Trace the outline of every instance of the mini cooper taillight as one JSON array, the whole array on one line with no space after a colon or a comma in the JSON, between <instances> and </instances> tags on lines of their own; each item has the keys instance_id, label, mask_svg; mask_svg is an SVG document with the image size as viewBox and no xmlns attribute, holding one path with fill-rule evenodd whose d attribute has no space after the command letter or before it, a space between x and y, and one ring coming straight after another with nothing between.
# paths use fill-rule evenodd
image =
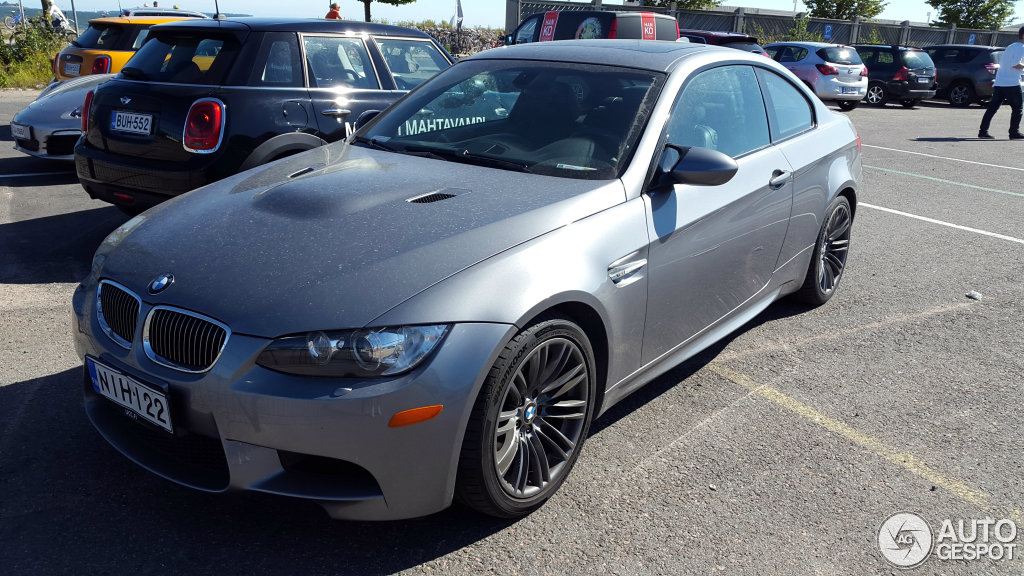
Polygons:
<instances>
[{"instance_id":1,"label":"mini cooper taillight","mask_svg":"<svg viewBox=\"0 0 1024 576\"><path fill-rule=\"evenodd\" d=\"M89 113L94 94L94 90L89 90L85 96L81 111L81 129L84 133L88 128Z\"/></svg>"},{"instance_id":2,"label":"mini cooper taillight","mask_svg":"<svg viewBox=\"0 0 1024 576\"><path fill-rule=\"evenodd\" d=\"M215 151L219 146L223 136L223 132L225 116L223 103L216 99L204 99L194 102L188 113L184 129L183 140L183 146L187 151L199 153L210 153Z\"/></svg>"},{"instance_id":3,"label":"mini cooper taillight","mask_svg":"<svg viewBox=\"0 0 1024 576\"><path fill-rule=\"evenodd\" d=\"M92 70L92 74L105 74L109 72L111 67L111 60L109 56L101 55L103 56L97 56L93 63Z\"/></svg>"}]
</instances>

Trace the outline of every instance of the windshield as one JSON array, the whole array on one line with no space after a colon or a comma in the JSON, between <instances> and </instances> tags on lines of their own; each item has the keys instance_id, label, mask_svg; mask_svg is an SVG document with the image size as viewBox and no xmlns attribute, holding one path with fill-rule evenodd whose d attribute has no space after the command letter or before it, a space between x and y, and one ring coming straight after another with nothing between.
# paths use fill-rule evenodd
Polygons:
<instances>
[{"instance_id":1,"label":"windshield","mask_svg":"<svg viewBox=\"0 0 1024 576\"><path fill-rule=\"evenodd\" d=\"M662 75L653 72L604 66L528 61L475 60L459 64L424 84L356 135L356 143L397 152L534 173L581 179L608 179L617 177L626 166L660 88Z\"/></svg>"}]
</instances>

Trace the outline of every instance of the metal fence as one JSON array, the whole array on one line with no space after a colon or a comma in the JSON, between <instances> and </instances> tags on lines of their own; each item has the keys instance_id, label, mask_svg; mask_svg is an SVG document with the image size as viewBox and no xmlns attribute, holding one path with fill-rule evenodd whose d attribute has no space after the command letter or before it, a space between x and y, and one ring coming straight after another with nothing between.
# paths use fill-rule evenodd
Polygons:
<instances>
[{"instance_id":1,"label":"metal fence","mask_svg":"<svg viewBox=\"0 0 1024 576\"><path fill-rule=\"evenodd\" d=\"M797 22L793 13L742 8L722 7L704 11L682 10L605 3L601 0L595 0L589 3L557 1L507 0L506 29L510 33L523 18L535 13L551 10L570 10L649 11L670 14L678 20L680 28L741 32L757 37L762 44L785 39L794 31ZM902 22L859 20L849 21L806 18L806 30L824 41L847 44L866 43L901 44L915 46L949 43L1006 46L1017 40L1016 32L1008 32L933 27Z\"/></svg>"}]
</instances>

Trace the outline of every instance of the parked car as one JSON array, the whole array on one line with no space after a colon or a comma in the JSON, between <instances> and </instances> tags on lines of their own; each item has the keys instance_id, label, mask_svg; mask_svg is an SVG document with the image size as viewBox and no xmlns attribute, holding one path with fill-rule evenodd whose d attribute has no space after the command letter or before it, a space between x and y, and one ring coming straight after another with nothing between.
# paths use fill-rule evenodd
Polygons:
<instances>
[{"instance_id":1,"label":"parked car","mask_svg":"<svg viewBox=\"0 0 1024 576\"><path fill-rule=\"evenodd\" d=\"M35 100L14 116L10 126L15 149L24 153L43 158L69 161L74 159L73 149L81 134L81 117L83 102L87 93L111 78L112 74L99 74L84 76L51 84L45 88Z\"/></svg>"},{"instance_id":2,"label":"parked car","mask_svg":"<svg viewBox=\"0 0 1024 576\"><path fill-rule=\"evenodd\" d=\"M174 196L266 162L345 138L362 112L383 109L435 73L450 66L454 59L427 34L408 28L351 21L240 18L234 19L181 21L152 28L151 38L120 73L88 98L85 136L74 149L79 179L89 196L113 203L133 214Z\"/></svg>"},{"instance_id":3,"label":"parked car","mask_svg":"<svg viewBox=\"0 0 1024 576\"><path fill-rule=\"evenodd\" d=\"M934 97L936 90L936 69L928 53L918 48L903 46L875 45L854 45L868 71L869 84L864 100L870 105L883 106L890 100L898 100L905 108L914 108L921 100Z\"/></svg>"},{"instance_id":4,"label":"parked car","mask_svg":"<svg viewBox=\"0 0 1024 576\"><path fill-rule=\"evenodd\" d=\"M512 518L530 513L555 493L579 457L593 419L638 388L740 327L787 293L818 306L833 297L844 273L862 170L858 136L848 117L830 110L784 68L767 58L732 50L671 42L575 40L526 44L481 52L442 72L360 128L351 138L245 172L171 200L123 224L99 246L90 273L73 295L74 341L82 362L85 412L102 437L131 460L168 480L210 492L252 490L316 501L337 518L392 519L430 514L448 506L454 497L487 514Z\"/></svg>"},{"instance_id":5,"label":"parked car","mask_svg":"<svg viewBox=\"0 0 1024 576\"><path fill-rule=\"evenodd\" d=\"M535 42L570 39L589 39L604 38L666 40L675 40L679 37L677 20L669 15L650 12L627 12L605 11L561 11L556 10L533 14L523 19L517 28L505 38L507 45Z\"/></svg>"},{"instance_id":6,"label":"parked car","mask_svg":"<svg viewBox=\"0 0 1024 576\"><path fill-rule=\"evenodd\" d=\"M933 61L937 70L938 87L936 97L947 98L951 105L959 107L969 106L973 102L981 102L991 97L993 90L993 83L1004 48L993 46L947 44L924 47Z\"/></svg>"},{"instance_id":7,"label":"parked car","mask_svg":"<svg viewBox=\"0 0 1024 576\"><path fill-rule=\"evenodd\" d=\"M207 18L203 14L183 11L177 16L130 15L93 19L86 30L55 56L53 62L53 71L55 80L60 81L91 74L117 73L146 40L151 26L184 19Z\"/></svg>"},{"instance_id":8,"label":"parked car","mask_svg":"<svg viewBox=\"0 0 1024 576\"><path fill-rule=\"evenodd\" d=\"M842 110L853 110L866 95L868 84L868 72L855 49L849 46L815 42L781 42L768 45L765 49L769 56L787 68L808 85L817 96L824 101L834 101Z\"/></svg>"},{"instance_id":9,"label":"parked car","mask_svg":"<svg viewBox=\"0 0 1024 576\"><path fill-rule=\"evenodd\" d=\"M728 47L767 56L769 55L758 42L757 38L744 34L728 32L700 30L694 29L680 29L679 32L680 39L685 38L688 42L702 44L708 44Z\"/></svg>"}]
</instances>

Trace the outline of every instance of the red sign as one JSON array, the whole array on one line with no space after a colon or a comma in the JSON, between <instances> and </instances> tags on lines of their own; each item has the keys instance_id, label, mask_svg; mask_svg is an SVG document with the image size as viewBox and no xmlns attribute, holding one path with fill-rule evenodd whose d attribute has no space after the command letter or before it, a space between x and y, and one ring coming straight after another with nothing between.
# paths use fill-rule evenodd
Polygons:
<instances>
[{"instance_id":1,"label":"red sign","mask_svg":"<svg viewBox=\"0 0 1024 576\"><path fill-rule=\"evenodd\" d=\"M554 39L555 30L559 14L559 11L549 11L545 13L540 34L539 41L550 41Z\"/></svg>"},{"instance_id":2,"label":"red sign","mask_svg":"<svg viewBox=\"0 0 1024 576\"><path fill-rule=\"evenodd\" d=\"M655 15L652 13L641 13L642 39L647 40L652 40L656 39L656 30Z\"/></svg>"}]
</instances>

